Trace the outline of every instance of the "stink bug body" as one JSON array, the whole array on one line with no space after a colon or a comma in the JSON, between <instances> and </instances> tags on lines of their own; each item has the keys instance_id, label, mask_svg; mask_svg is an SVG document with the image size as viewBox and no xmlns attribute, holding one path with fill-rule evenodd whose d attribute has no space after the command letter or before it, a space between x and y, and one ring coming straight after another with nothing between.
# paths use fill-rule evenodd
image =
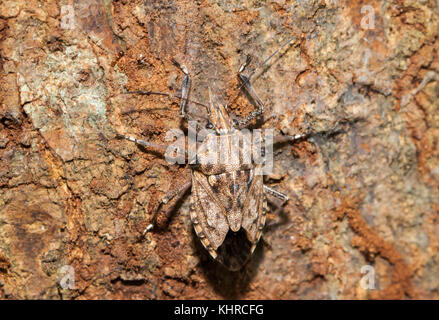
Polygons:
<instances>
[{"instance_id":1,"label":"stink bug body","mask_svg":"<svg viewBox=\"0 0 439 320\"><path fill-rule=\"evenodd\" d=\"M265 222L265 212L263 206L264 195L261 165L244 161L245 156L241 152L237 152L236 162L229 159L224 164L219 161L203 164L196 163L192 171L192 202L191 219L196 233L204 246L213 258L218 260L231 270L237 270L243 265L254 250L260 238ZM207 158L209 146L214 139L216 148L217 154L226 152L235 146L240 150L240 145L233 142L245 141L233 126L224 107L211 100L209 107L210 120L216 132L208 135L201 145L197 154L200 159ZM246 236L239 238L236 234L242 229ZM227 236L229 241L224 242Z\"/></svg>"},{"instance_id":2,"label":"stink bug body","mask_svg":"<svg viewBox=\"0 0 439 320\"><path fill-rule=\"evenodd\" d=\"M212 258L220 262L232 271L240 270L246 263L258 244L266 221L266 213L264 209L264 195L267 193L284 201L288 200L287 196L268 187L263 185L262 164L244 161L245 154L239 152L239 156L232 162L202 162L203 158L207 158L210 146L221 144L220 140L227 141L226 146L234 145L233 141L243 141L239 128L245 128L254 119L263 114L264 104L256 93L250 81L251 75L247 77L242 73L250 60L249 57L239 70L238 75L241 85L258 108L243 119L231 119L227 111L227 107L219 104L209 90L210 102L206 107L209 118L208 127L215 130L207 135L196 153L195 158L189 159L189 165L191 169L191 179L177 188L162 199L155 210L156 212L173 198L184 193L192 186L192 202L190 215L194 229L201 242ZM189 74L185 66L173 61L176 66L180 68L185 75L182 86L180 101L180 116L187 120L191 120L185 109L189 101L190 81ZM155 149L163 152L168 147L124 135L118 136L127 139L145 147ZM276 141L293 141L304 137L302 134L291 137L283 136L277 137ZM135 93L148 95L153 94L169 95L164 93L135 91L130 93ZM293 41L291 40L278 49L275 53ZM150 224L145 231L151 230L155 224ZM238 144L238 152L242 150L241 144ZM265 64L274 54L263 63ZM216 149L217 154L222 152Z\"/></svg>"}]
</instances>

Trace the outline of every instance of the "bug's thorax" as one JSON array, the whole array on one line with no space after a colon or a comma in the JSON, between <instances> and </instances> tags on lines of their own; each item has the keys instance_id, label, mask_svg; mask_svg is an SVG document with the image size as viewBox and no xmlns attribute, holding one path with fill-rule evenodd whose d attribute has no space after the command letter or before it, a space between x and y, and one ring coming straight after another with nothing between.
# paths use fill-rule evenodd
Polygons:
<instances>
[{"instance_id":1,"label":"bug's thorax","mask_svg":"<svg viewBox=\"0 0 439 320\"><path fill-rule=\"evenodd\" d=\"M250 170L254 166L251 160L251 154L242 147L246 142L248 147L250 144L246 141L247 137L243 136L238 130L232 129L232 131L222 134L212 133L207 135L204 140L197 149L197 166L193 169L199 171L207 176L236 172L244 170Z\"/></svg>"}]
</instances>

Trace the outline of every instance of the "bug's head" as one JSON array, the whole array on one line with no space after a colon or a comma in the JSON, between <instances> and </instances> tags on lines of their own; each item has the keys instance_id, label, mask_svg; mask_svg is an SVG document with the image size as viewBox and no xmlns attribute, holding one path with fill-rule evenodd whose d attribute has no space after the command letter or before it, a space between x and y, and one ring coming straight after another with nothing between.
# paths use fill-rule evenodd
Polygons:
<instances>
[{"instance_id":1,"label":"bug's head","mask_svg":"<svg viewBox=\"0 0 439 320\"><path fill-rule=\"evenodd\" d=\"M212 93L209 86L209 95L210 101L208 105L208 109L210 125L218 134L223 134L231 131L233 127L232 122L227 111L227 106L224 106L218 103L215 97Z\"/></svg>"}]
</instances>

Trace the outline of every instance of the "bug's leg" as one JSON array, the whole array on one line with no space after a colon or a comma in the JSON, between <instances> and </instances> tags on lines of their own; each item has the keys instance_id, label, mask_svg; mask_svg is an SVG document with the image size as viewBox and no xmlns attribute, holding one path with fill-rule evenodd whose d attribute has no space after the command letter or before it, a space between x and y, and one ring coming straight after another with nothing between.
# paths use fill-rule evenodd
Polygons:
<instances>
[{"instance_id":1,"label":"bug's leg","mask_svg":"<svg viewBox=\"0 0 439 320\"><path fill-rule=\"evenodd\" d=\"M270 251L272 248L271 241L267 238L265 234L262 234L260 240L265 247L267 247ZM268 205L267 201L269 201L267 196L265 193L265 199L263 208L264 214L265 215L271 211ZM272 223L266 223L265 228L266 230L270 229L273 225ZM277 207L278 205L279 204L272 202L274 201L270 201L270 203L274 203ZM265 185L264 188L265 190Z\"/></svg>"},{"instance_id":2,"label":"bug's leg","mask_svg":"<svg viewBox=\"0 0 439 320\"><path fill-rule=\"evenodd\" d=\"M271 241L270 241L266 238L264 234L261 237L261 241L265 247L266 246L270 251L272 248Z\"/></svg>"},{"instance_id":3,"label":"bug's leg","mask_svg":"<svg viewBox=\"0 0 439 320\"><path fill-rule=\"evenodd\" d=\"M264 189L265 193L270 195L282 201L280 205L278 202L277 202L270 200L268 196L266 199L276 207L275 211L273 213L274 215L278 215L280 214L285 204L289 201L289 197L286 195L269 187L265 185L264 184ZM269 240L263 236L262 235L261 239L264 245L271 249L271 244ZM266 227L268 228L272 228L273 226L278 224L279 223L276 223L272 224L267 224ZM269 209L265 202L264 209L268 213ZM283 220L286 217L282 217Z\"/></svg>"},{"instance_id":4,"label":"bug's leg","mask_svg":"<svg viewBox=\"0 0 439 320\"><path fill-rule=\"evenodd\" d=\"M270 202L275 208L274 212L272 213L276 216L280 216L281 220L282 221L278 222L267 223L266 228L270 229L277 225L281 224L285 221L286 217L285 216L281 214L284 206L289 199L289 197L288 196L269 187L265 185L264 186L264 190L266 194L267 195L270 195L275 198L283 201L279 205L279 201L274 201L267 196L266 197L266 200ZM262 238L262 239L267 247L271 249L271 246L268 240L263 237ZM267 204L265 203L264 209L266 212L270 211L270 210Z\"/></svg>"},{"instance_id":5,"label":"bug's leg","mask_svg":"<svg viewBox=\"0 0 439 320\"><path fill-rule=\"evenodd\" d=\"M257 94L253 86L250 81L250 77L245 76L242 72L243 72L245 68L252 59L248 55L246 61L241 66L238 72L238 77L243 87L248 94L251 99L255 102L257 106L257 110L253 111L246 117L237 121L239 127L244 127L248 125L252 120L260 116L264 111L264 104Z\"/></svg>"},{"instance_id":6,"label":"bug's leg","mask_svg":"<svg viewBox=\"0 0 439 320\"><path fill-rule=\"evenodd\" d=\"M250 56L247 56L246 60L239 69L238 73L238 77L241 83L240 88L244 87L245 90L253 101L257 104L258 109L252 112L246 117L244 119L236 120L237 126L240 128L246 127L253 119L262 115L264 111L264 104L258 96L251 83L250 80L257 70L263 70L271 59L276 56L285 48L289 48L294 41L297 44L299 44L296 37L292 37L266 59L263 62L259 67L254 70L247 76L242 73L251 60Z\"/></svg>"},{"instance_id":7,"label":"bug's leg","mask_svg":"<svg viewBox=\"0 0 439 320\"><path fill-rule=\"evenodd\" d=\"M179 68L185 75L185 76L182 83L181 91L180 112L180 117L187 118L186 107L188 100L189 93L191 84L190 77L187 68L179 63L174 59L172 59L173 64Z\"/></svg>"},{"instance_id":8,"label":"bug's leg","mask_svg":"<svg viewBox=\"0 0 439 320\"><path fill-rule=\"evenodd\" d=\"M340 126L337 122L336 126L330 129L320 130L319 131L309 130L308 132L296 134L294 135L278 135L274 136L273 142L274 144L279 143L296 142L294 141L300 140L304 140L317 136L326 136L335 134L343 132L344 130L342 125Z\"/></svg>"},{"instance_id":9,"label":"bug's leg","mask_svg":"<svg viewBox=\"0 0 439 320\"><path fill-rule=\"evenodd\" d=\"M293 136L287 135L278 135L274 136L273 141L274 144L280 143L295 142L295 141L304 139L310 136L310 134L297 134Z\"/></svg>"},{"instance_id":10,"label":"bug's leg","mask_svg":"<svg viewBox=\"0 0 439 320\"><path fill-rule=\"evenodd\" d=\"M117 138L121 139L125 139L136 143L137 144L146 148L155 150L160 152L164 154L168 146L164 145L162 145L150 142L146 140L138 139L134 137L120 134L117 134Z\"/></svg>"},{"instance_id":11,"label":"bug's leg","mask_svg":"<svg viewBox=\"0 0 439 320\"><path fill-rule=\"evenodd\" d=\"M264 186L264 191L269 194L281 200L282 200L282 204L280 207L280 208L289 200L288 196L267 186L265 184Z\"/></svg>"},{"instance_id":12,"label":"bug's leg","mask_svg":"<svg viewBox=\"0 0 439 320\"><path fill-rule=\"evenodd\" d=\"M268 194L282 201L281 202L280 204L277 202L270 200L267 196L267 198L276 208L274 212L272 213L275 215L279 215L279 214L282 210L285 204L288 202L289 198L288 196L265 185L264 186L264 191Z\"/></svg>"},{"instance_id":13,"label":"bug's leg","mask_svg":"<svg viewBox=\"0 0 439 320\"><path fill-rule=\"evenodd\" d=\"M149 150L156 152L162 155L163 156L167 156L166 153L168 150L168 145L157 144L146 140L138 139L134 137L120 134L117 134L117 138L121 139L125 139L134 142L138 145L142 146L148 149ZM178 149L174 151L178 152L176 157L168 156L170 157L166 159L172 160L178 163L183 163L187 156L187 154L186 150L182 149Z\"/></svg>"},{"instance_id":14,"label":"bug's leg","mask_svg":"<svg viewBox=\"0 0 439 320\"><path fill-rule=\"evenodd\" d=\"M191 186L192 185L192 181L190 178L189 180L175 188L162 198L154 210L153 209L154 213L152 223L147 226L144 231L143 234L153 229L156 224L157 220L157 216L162 206L168 204L172 199L176 198L177 200L181 198L187 191ZM168 217L174 208L170 207L165 211L165 215Z\"/></svg>"}]
</instances>

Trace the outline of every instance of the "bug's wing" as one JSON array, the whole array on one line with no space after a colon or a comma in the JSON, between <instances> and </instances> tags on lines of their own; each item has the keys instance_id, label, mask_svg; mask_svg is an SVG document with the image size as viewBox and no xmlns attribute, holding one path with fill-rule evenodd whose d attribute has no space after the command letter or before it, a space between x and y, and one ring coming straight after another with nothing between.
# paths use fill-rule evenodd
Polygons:
<instances>
[{"instance_id":1,"label":"bug's wing","mask_svg":"<svg viewBox=\"0 0 439 320\"><path fill-rule=\"evenodd\" d=\"M196 232L202 243L214 258L216 258L216 250L223 242L229 229L225 210L209 185L205 175L197 171L192 171L192 178L193 182L192 187L192 198L194 206L194 209L191 213L191 218Z\"/></svg>"},{"instance_id":2,"label":"bug's wing","mask_svg":"<svg viewBox=\"0 0 439 320\"><path fill-rule=\"evenodd\" d=\"M251 182L250 186L248 190L247 196L243 206L242 213L242 227L247 231L247 235L250 241L254 244L258 242L265 224L265 218L266 218L263 207L264 196L263 181L263 177L258 170L260 169L258 168L252 170L251 175Z\"/></svg>"}]
</instances>

